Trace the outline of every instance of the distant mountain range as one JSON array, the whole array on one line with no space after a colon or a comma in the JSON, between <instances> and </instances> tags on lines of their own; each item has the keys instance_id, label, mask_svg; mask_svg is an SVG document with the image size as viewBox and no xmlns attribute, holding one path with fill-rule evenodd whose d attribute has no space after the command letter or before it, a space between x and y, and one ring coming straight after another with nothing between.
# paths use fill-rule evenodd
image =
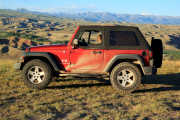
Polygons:
<instances>
[{"instance_id":1,"label":"distant mountain range","mask_svg":"<svg viewBox=\"0 0 180 120\"><path fill-rule=\"evenodd\" d=\"M122 14L118 14L106 12L81 12L77 13L73 12L72 13L68 12L48 13L44 12L32 11L22 8L23 9L19 9L15 10L18 12L25 13L37 14L44 15L53 16L61 18L79 19L82 19L88 21L99 22L97 21L104 22L110 21L125 22L131 23L144 24L165 24L176 25L180 25L180 16L176 17L170 16L166 16L148 15L140 15Z\"/></svg>"}]
</instances>

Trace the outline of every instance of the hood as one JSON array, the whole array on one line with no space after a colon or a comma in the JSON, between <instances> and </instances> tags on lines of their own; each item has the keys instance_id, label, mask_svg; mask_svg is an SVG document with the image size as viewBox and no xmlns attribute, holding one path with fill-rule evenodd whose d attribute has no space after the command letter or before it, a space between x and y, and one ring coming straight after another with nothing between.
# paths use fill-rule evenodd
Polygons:
<instances>
[{"instance_id":1,"label":"hood","mask_svg":"<svg viewBox=\"0 0 180 120\"><path fill-rule=\"evenodd\" d=\"M58 44L54 45L42 45L31 47L29 48L30 52L35 52L38 51L36 52L40 51L44 51L45 52L51 50L65 50L67 47L67 45L63 44Z\"/></svg>"}]
</instances>

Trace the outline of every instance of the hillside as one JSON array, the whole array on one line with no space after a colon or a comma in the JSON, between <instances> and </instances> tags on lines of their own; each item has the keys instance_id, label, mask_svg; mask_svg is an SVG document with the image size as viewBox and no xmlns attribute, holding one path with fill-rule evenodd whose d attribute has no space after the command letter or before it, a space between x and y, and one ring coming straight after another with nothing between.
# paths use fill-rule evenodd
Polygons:
<instances>
[{"instance_id":1,"label":"hillside","mask_svg":"<svg viewBox=\"0 0 180 120\"><path fill-rule=\"evenodd\" d=\"M152 37L163 39L164 47L167 50L179 50L180 46L180 26L170 25L148 24L138 24L122 22L92 22L81 20L68 19L49 16L32 14L28 13L21 13L16 11L10 10L0 10L0 54L3 55L16 56L23 50L27 47L42 44L54 44L63 43L69 40L74 31L78 25L83 24L107 24L126 25L135 26L139 27L142 32L146 38L149 42L150 43Z\"/></svg>"},{"instance_id":2,"label":"hillside","mask_svg":"<svg viewBox=\"0 0 180 120\"><path fill-rule=\"evenodd\" d=\"M14 11L6 10L0 10L0 55L7 56L16 56L21 55L22 50L25 50L26 47L39 45L42 44L53 44L64 43L64 42L69 40L73 32L77 25L75 25L82 21L77 21L62 19L57 18L53 17L39 15L25 14Z\"/></svg>"}]
</instances>

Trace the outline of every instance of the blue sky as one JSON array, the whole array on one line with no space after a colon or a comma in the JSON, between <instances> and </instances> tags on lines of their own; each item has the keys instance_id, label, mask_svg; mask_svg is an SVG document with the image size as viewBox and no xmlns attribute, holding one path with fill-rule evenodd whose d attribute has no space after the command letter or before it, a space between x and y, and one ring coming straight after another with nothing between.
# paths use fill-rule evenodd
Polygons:
<instances>
[{"instance_id":1,"label":"blue sky","mask_svg":"<svg viewBox=\"0 0 180 120\"><path fill-rule=\"evenodd\" d=\"M57 12L61 11L72 12L88 12L86 11L95 12L106 12L119 13L138 14L146 14L159 15L176 16L180 16L180 0L0 0L0 8L4 9L10 9L25 8L31 10L41 11L46 12Z\"/></svg>"}]
</instances>

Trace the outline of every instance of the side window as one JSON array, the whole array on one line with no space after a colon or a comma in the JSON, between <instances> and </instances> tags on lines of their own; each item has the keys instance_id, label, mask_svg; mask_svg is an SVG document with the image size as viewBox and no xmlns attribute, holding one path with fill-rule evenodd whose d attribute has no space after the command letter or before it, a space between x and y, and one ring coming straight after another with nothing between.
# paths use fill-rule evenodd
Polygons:
<instances>
[{"instance_id":1,"label":"side window","mask_svg":"<svg viewBox=\"0 0 180 120\"><path fill-rule=\"evenodd\" d=\"M110 31L110 42L109 40L110 46L135 46L139 45L139 43L135 33L131 31Z\"/></svg>"},{"instance_id":2,"label":"side window","mask_svg":"<svg viewBox=\"0 0 180 120\"><path fill-rule=\"evenodd\" d=\"M93 31L87 31L80 33L79 40L79 45L82 46L92 46L101 45L102 43L102 41L103 35L101 31L97 31L93 30L95 31L91 30Z\"/></svg>"},{"instance_id":3,"label":"side window","mask_svg":"<svg viewBox=\"0 0 180 120\"><path fill-rule=\"evenodd\" d=\"M102 32L96 31L91 31L91 34L89 44L94 45L98 45L102 44L102 39L103 35L102 37Z\"/></svg>"},{"instance_id":4,"label":"side window","mask_svg":"<svg viewBox=\"0 0 180 120\"><path fill-rule=\"evenodd\" d=\"M85 32L81 33L81 35L79 39L79 45L82 46L88 46L89 39L90 35L90 32Z\"/></svg>"}]
</instances>

